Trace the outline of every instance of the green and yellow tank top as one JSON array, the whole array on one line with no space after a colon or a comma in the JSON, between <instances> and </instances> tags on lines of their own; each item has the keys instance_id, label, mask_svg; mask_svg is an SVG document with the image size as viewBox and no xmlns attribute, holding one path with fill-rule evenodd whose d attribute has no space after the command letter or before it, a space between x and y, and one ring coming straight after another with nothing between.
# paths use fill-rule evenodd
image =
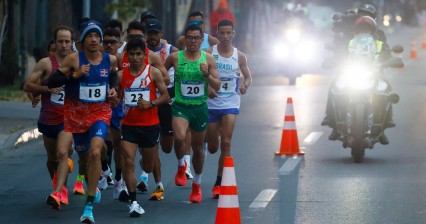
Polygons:
<instances>
[{"instance_id":1,"label":"green and yellow tank top","mask_svg":"<svg viewBox=\"0 0 426 224\"><path fill-rule=\"evenodd\" d=\"M201 57L196 61L191 61L187 60L184 56L184 51L179 51L178 54L177 68L175 74L175 101L179 103L193 105L200 105L207 102L207 89L208 85L205 77L202 73L200 69L200 64L203 63L207 64L206 53L207 52L201 51Z\"/></svg>"}]
</instances>

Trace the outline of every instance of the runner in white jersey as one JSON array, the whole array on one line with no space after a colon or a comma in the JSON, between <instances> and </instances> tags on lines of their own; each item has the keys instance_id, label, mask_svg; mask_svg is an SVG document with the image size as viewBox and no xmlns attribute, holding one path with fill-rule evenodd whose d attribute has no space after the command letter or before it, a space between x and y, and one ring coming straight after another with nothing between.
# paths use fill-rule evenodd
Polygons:
<instances>
[{"instance_id":1,"label":"runner in white jersey","mask_svg":"<svg viewBox=\"0 0 426 224\"><path fill-rule=\"evenodd\" d=\"M217 199L219 196L222 177L224 157L230 156L231 142L234 127L236 120L236 115L239 114L240 106L240 94L245 94L252 81L252 77L249 69L247 65L247 59L244 53L240 52L232 44L232 40L235 34L233 22L229 20L221 20L218 25L217 37L221 43L212 47L207 52L212 54L215 60L221 83L220 89L216 92L213 88L209 87L208 112L208 126L206 138L210 153L215 153L218 149L220 144L221 153L218 164L217 178L212 191L213 197ZM240 85L240 70L243 76L243 81Z\"/></svg>"}]
</instances>

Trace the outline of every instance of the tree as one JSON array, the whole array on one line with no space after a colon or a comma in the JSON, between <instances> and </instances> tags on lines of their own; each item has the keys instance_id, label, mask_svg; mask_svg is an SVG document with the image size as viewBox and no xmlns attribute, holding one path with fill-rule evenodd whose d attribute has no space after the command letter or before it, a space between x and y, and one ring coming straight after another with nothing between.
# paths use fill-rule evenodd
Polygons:
<instances>
[{"instance_id":1,"label":"tree","mask_svg":"<svg viewBox=\"0 0 426 224\"><path fill-rule=\"evenodd\" d=\"M125 21L140 11L144 8L148 8L151 7L151 1L147 0L140 0L136 1L132 0L115 0L117 1L113 1L105 6L105 10L111 17L116 10L117 10L118 14L118 19L122 21Z\"/></svg>"}]
</instances>

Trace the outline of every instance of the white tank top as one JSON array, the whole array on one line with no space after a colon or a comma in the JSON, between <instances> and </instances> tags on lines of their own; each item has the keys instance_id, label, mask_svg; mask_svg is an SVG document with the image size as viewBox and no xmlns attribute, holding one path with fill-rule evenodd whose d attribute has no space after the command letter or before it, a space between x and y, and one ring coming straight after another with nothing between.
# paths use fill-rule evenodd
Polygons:
<instances>
[{"instance_id":1,"label":"white tank top","mask_svg":"<svg viewBox=\"0 0 426 224\"><path fill-rule=\"evenodd\" d=\"M172 53L172 45L167 43L167 44L162 43L160 48L152 52L160 56L161 59L164 65L166 58ZM174 86L174 74L175 72L174 67L171 67L168 71L168 73L170 77L170 84L166 87L170 88Z\"/></svg>"},{"instance_id":2,"label":"white tank top","mask_svg":"<svg viewBox=\"0 0 426 224\"><path fill-rule=\"evenodd\" d=\"M237 48L234 48L232 56L228 58L222 57L219 53L217 49L217 45L214 44L212 54L215 60L221 84L220 88L217 92L218 97L212 99L208 98L208 109L228 109L235 108L239 109L240 107L239 81L240 76L239 72L238 56L238 52Z\"/></svg>"}]
</instances>

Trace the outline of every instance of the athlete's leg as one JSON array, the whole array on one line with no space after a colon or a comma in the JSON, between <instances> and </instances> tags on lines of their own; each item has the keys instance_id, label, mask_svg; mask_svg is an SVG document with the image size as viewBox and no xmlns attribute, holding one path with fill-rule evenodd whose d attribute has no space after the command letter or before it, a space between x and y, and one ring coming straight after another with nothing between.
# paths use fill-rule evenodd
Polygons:
<instances>
[{"instance_id":1,"label":"athlete's leg","mask_svg":"<svg viewBox=\"0 0 426 224\"><path fill-rule=\"evenodd\" d=\"M58 165L58 162L56 156L57 149L56 148L56 140L52 138L46 137L48 136L43 135L43 140L47 155L47 159L46 163L48 170L50 176L52 180L55 172Z\"/></svg>"},{"instance_id":2,"label":"athlete's leg","mask_svg":"<svg viewBox=\"0 0 426 224\"><path fill-rule=\"evenodd\" d=\"M101 166L101 154L105 144L104 143L104 139L100 137L96 136L95 136L91 139L90 144L90 149L88 153L88 164L87 162L88 168L88 181L87 194L88 196L92 196L94 197L96 193L96 188L102 171Z\"/></svg>"},{"instance_id":3,"label":"athlete's leg","mask_svg":"<svg viewBox=\"0 0 426 224\"><path fill-rule=\"evenodd\" d=\"M191 145L193 150L193 154L192 163L194 168L195 174L196 175L201 175L202 171L203 171L204 157L204 152L203 145L206 132L206 131L199 132L191 130ZM202 180L195 180L198 178L194 178L194 182L198 184Z\"/></svg>"},{"instance_id":4,"label":"athlete's leg","mask_svg":"<svg viewBox=\"0 0 426 224\"><path fill-rule=\"evenodd\" d=\"M57 192L61 192L64 185L66 181L68 172L68 158L69 150L72 144L72 133L62 131L58 134L57 143L57 158L59 163L57 169L56 175L57 181L57 185L55 191Z\"/></svg>"},{"instance_id":5,"label":"athlete's leg","mask_svg":"<svg viewBox=\"0 0 426 224\"><path fill-rule=\"evenodd\" d=\"M175 153L177 158L179 162L179 165L182 166L184 165L184 161L183 159L185 152L186 142L185 140L187 131L189 124L189 123L185 118L173 116L172 123L173 130L174 134L174 143Z\"/></svg>"},{"instance_id":6,"label":"athlete's leg","mask_svg":"<svg viewBox=\"0 0 426 224\"><path fill-rule=\"evenodd\" d=\"M236 120L236 114L227 114L222 117L220 124L220 130L219 128L220 136L220 142L221 154L219 159L217 176L222 176L223 170L223 165L225 157L227 157L231 155L230 151L231 149L231 142L234 128Z\"/></svg>"},{"instance_id":7,"label":"athlete's leg","mask_svg":"<svg viewBox=\"0 0 426 224\"><path fill-rule=\"evenodd\" d=\"M212 154L216 153L219 148L219 123L217 122L209 122L208 127L206 134L206 138L209 152Z\"/></svg>"},{"instance_id":8,"label":"athlete's leg","mask_svg":"<svg viewBox=\"0 0 426 224\"><path fill-rule=\"evenodd\" d=\"M123 176L127 186L127 188L129 192L136 192L136 179L134 174L136 151L139 145L123 140L122 139L121 144L122 155L124 159L124 164L122 164L123 170L122 169Z\"/></svg>"}]
</instances>

